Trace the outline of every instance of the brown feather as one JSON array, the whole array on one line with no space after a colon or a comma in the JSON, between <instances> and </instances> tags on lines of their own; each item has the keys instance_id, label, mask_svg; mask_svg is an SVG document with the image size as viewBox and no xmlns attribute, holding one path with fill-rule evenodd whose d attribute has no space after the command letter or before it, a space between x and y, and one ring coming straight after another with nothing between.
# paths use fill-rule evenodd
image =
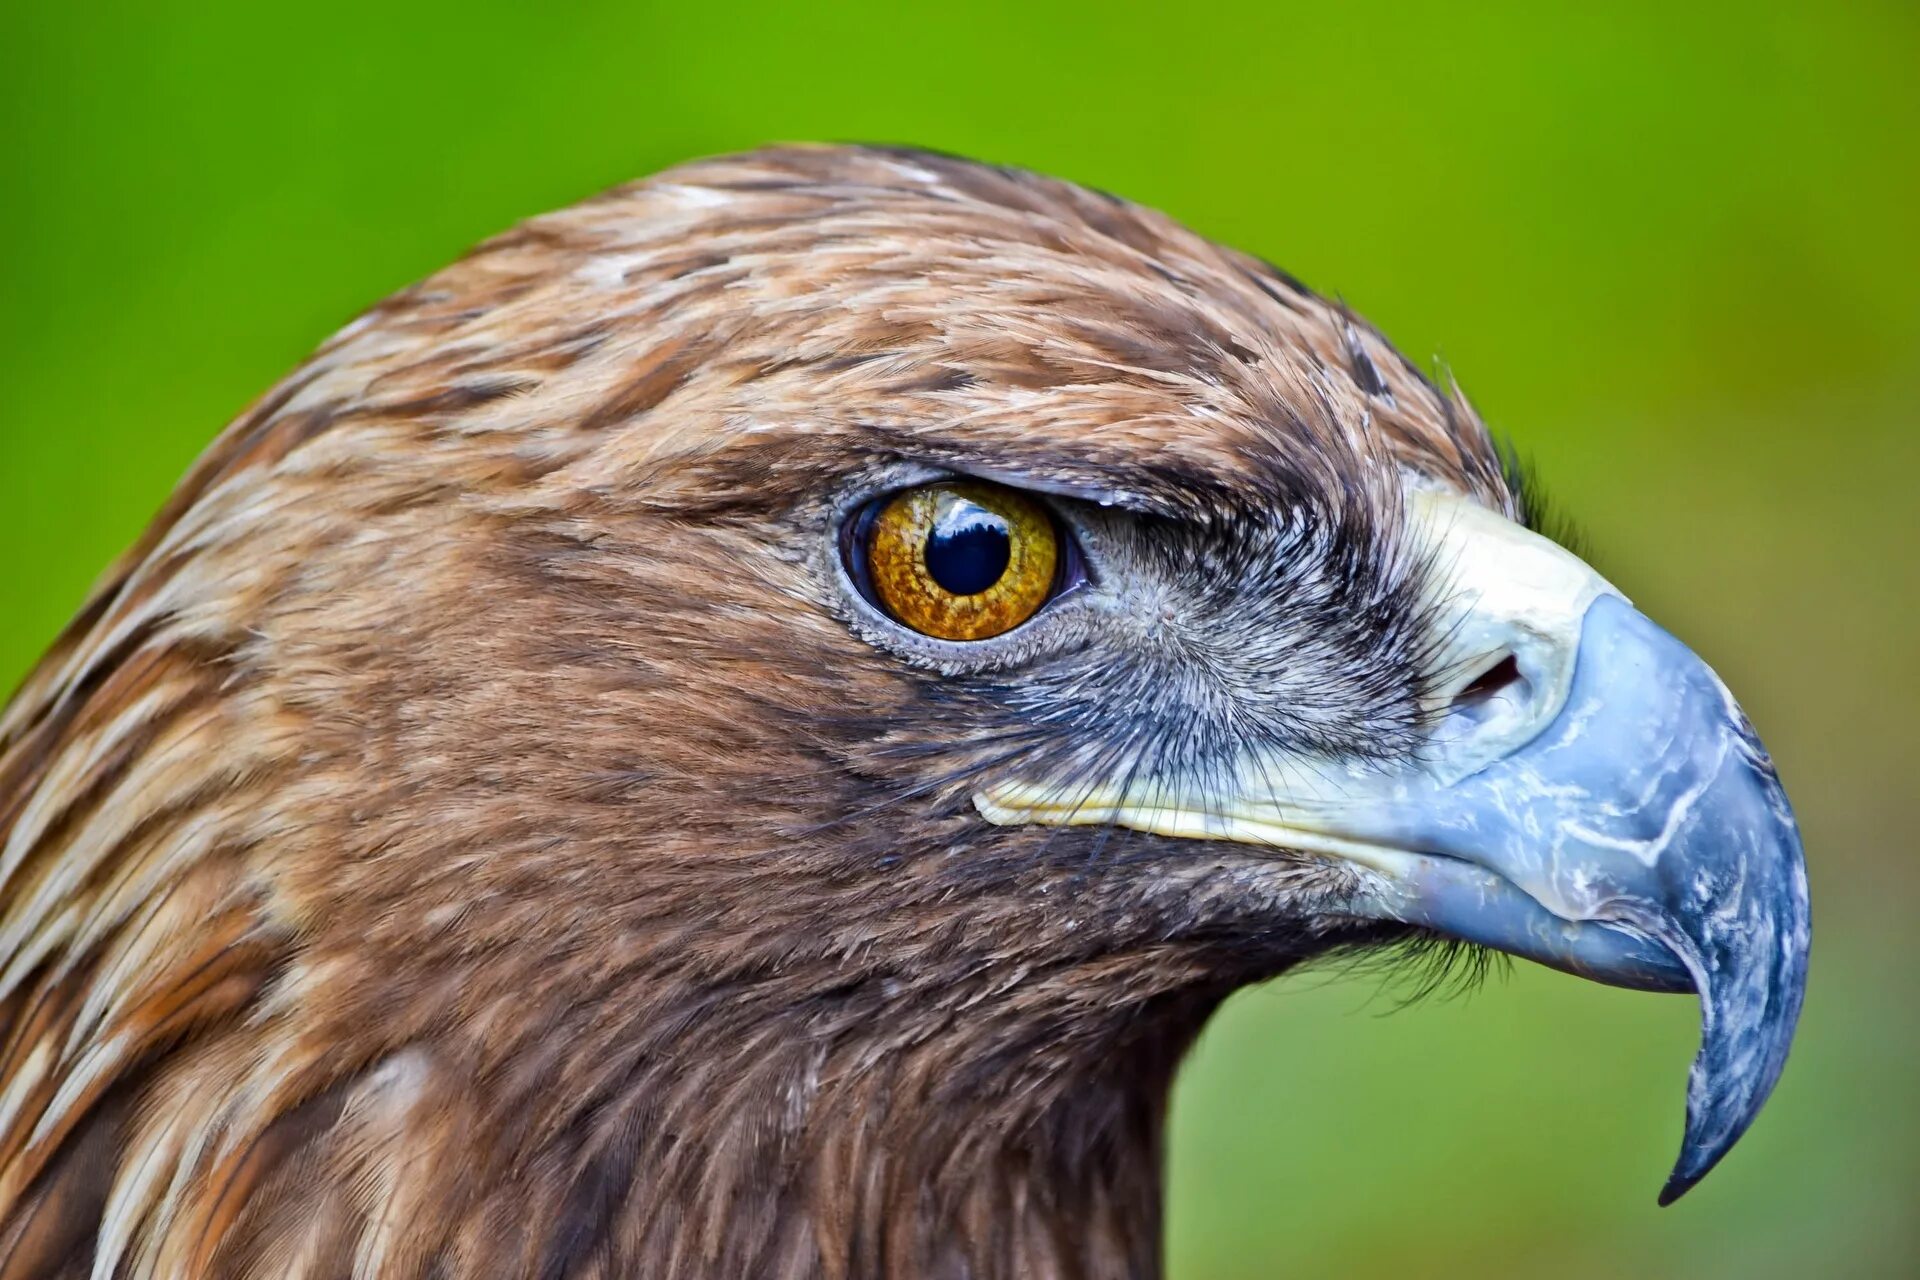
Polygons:
<instances>
[{"instance_id":1,"label":"brown feather","mask_svg":"<svg viewBox=\"0 0 1920 1280\"><path fill-rule=\"evenodd\" d=\"M1057 481L1179 511L1196 485L1413 467L1502 507L1512 503L1479 421L1338 306L1152 212L1062 183L914 152L791 147L689 165L526 224L371 310L228 427L13 699L0 740L0 1276L84 1274L95 1262L115 1276L1117 1276L1155 1272L1164 1095L1181 1052L1225 993L1313 948L1259 953L1189 920L1256 919L1242 868L1223 858L1182 863L1176 893L1070 874L1031 831L988 831L903 748L925 677L865 645L839 620L814 548L829 494L883 460L1004 460Z\"/></svg>"}]
</instances>

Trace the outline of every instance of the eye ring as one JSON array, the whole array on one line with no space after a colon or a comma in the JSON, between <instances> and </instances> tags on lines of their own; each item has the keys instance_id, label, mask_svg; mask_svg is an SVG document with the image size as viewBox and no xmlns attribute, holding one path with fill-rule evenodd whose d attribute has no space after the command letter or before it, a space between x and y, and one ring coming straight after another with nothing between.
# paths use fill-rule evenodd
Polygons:
<instances>
[{"instance_id":1,"label":"eye ring","mask_svg":"<svg viewBox=\"0 0 1920 1280\"><path fill-rule=\"evenodd\" d=\"M840 533L841 554L851 580L867 602L902 627L934 640L967 643L992 639L1023 625L1085 576L1077 550L1048 507L1022 491L983 481L951 478L896 491L866 503L843 522Z\"/></svg>"}]
</instances>

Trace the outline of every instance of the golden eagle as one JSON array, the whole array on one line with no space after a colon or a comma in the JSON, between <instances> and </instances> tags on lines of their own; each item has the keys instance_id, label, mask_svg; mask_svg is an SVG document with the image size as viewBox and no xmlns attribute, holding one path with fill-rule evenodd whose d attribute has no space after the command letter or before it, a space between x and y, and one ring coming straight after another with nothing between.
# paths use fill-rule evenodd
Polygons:
<instances>
[{"instance_id":1,"label":"golden eagle","mask_svg":"<svg viewBox=\"0 0 1920 1280\"><path fill-rule=\"evenodd\" d=\"M1143 1277L1157 1273L1165 1096L1182 1053L1226 994L1317 957L1453 938L1628 986L1701 993L1705 1025L1671 1197L1702 1176L1746 1128L1781 1069L1804 987L1809 915L1798 836L1771 764L1713 673L1534 522L1527 490L1456 389L1436 386L1363 322L1282 272L1118 198L1025 173L905 149L790 147L691 164L520 226L350 324L220 435L16 695L0 726L0 1277L128 1277Z\"/></svg>"}]
</instances>

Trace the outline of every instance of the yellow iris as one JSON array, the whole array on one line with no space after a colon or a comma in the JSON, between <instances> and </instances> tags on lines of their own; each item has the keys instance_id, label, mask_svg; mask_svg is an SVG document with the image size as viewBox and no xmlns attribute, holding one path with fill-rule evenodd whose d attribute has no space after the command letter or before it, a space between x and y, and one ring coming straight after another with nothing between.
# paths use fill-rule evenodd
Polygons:
<instances>
[{"instance_id":1,"label":"yellow iris","mask_svg":"<svg viewBox=\"0 0 1920 1280\"><path fill-rule=\"evenodd\" d=\"M1031 618L1049 598L1056 578L1060 552L1054 524L1043 507L1015 490L980 482L951 480L907 490L890 499L876 516L868 536L868 563L872 586L880 604L898 621L924 634L944 640L973 641L1001 635Z\"/></svg>"}]
</instances>

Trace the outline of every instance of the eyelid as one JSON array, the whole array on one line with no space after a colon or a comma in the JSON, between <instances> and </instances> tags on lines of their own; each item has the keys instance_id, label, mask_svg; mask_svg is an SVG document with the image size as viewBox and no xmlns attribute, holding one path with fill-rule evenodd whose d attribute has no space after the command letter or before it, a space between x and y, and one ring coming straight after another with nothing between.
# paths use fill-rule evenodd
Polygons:
<instances>
[{"instance_id":1,"label":"eyelid","mask_svg":"<svg viewBox=\"0 0 1920 1280\"><path fill-rule=\"evenodd\" d=\"M951 474L996 484L1042 499L1046 497L1064 498L1103 508L1114 508L1150 514L1154 509L1137 494L1127 490L1091 485L1079 485L1068 482L1038 477L1016 470L958 464L950 468ZM1058 517L1058 511L1049 503L1048 508Z\"/></svg>"},{"instance_id":2,"label":"eyelid","mask_svg":"<svg viewBox=\"0 0 1920 1280\"><path fill-rule=\"evenodd\" d=\"M1137 495L1123 490L1038 478L1018 471L993 468L957 467L955 473L1027 493L1069 498L1101 506L1120 506L1137 500Z\"/></svg>"}]
</instances>

